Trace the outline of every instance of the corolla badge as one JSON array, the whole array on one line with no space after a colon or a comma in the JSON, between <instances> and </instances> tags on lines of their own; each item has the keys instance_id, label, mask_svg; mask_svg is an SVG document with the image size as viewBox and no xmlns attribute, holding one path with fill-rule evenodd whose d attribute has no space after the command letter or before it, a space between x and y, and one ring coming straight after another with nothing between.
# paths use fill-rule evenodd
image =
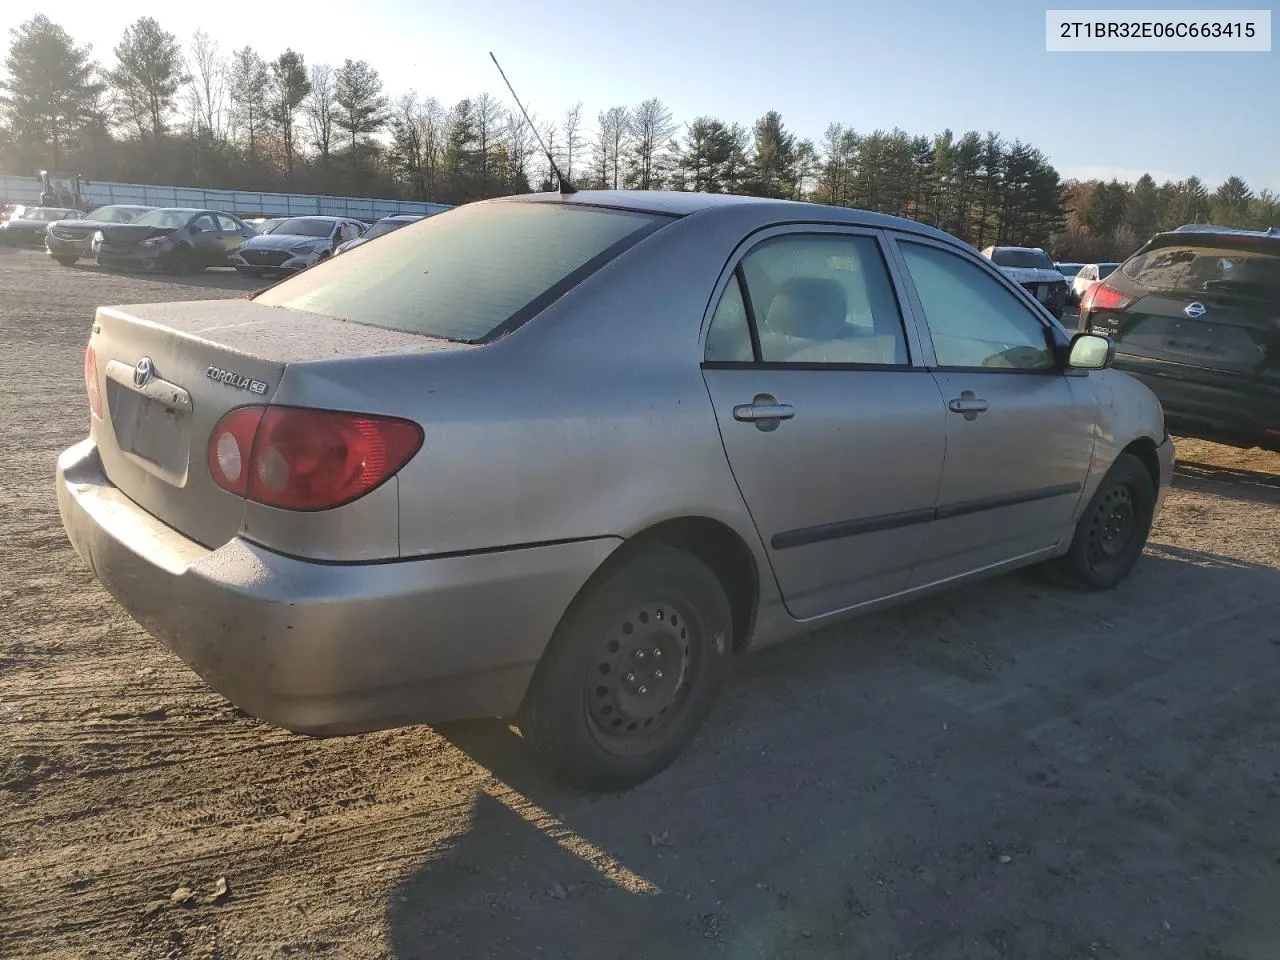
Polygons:
<instances>
[{"instance_id":1,"label":"corolla badge","mask_svg":"<svg viewBox=\"0 0 1280 960\"><path fill-rule=\"evenodd\" d=\"M136 363L133 373L133 382L137 388L143 388L155 378L155 370L154 363L150 357L144 356Z\"/></svg>"},{"instance_id":2,"label":"corolla badge","mask_svg":"<svg viewBox=\"0 0 1280 960\"><path fill-rule=\"evenodd\" d=\"M1207 308L1200 302L1193 302L1185 307L1184 311L1187 316L1193 318L1198 318L1202 316L1207 312Z\"/></svg>"},{"instance_id":3,"label":"corolla badge","mask_svg":"<svg viewBox=\"0 0 1280 960\"><path fill-rule=\"evenodd\" d=\"M268 387L266 383L211 364L206 371L206 377L211 380L236 389L247 390L258 395L265 394Z\"/></svg>"}]
</instances>

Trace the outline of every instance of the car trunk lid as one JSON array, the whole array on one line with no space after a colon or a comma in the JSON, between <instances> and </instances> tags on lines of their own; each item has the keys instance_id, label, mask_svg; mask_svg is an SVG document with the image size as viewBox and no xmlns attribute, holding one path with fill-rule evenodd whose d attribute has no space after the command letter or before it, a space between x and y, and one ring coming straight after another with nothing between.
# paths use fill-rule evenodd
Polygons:
<instances>
[{"instance_id":1,"label":"car trunk lid","mask_svg":"<svg viewBox=\"0 0 1280 960\"><path fill-rule=\"evenodd\" d=\"M335 359L438 349L443 342L394 331L358 325L332 318L237 299L99 308L90 341L103 400L103 418L91 427L107 478L147 512L207 547L216 548L235 536L243 524L246 500L215 484L208 468L208 440L216 424L230 410L245 405L270 403L287 368Z\"/></svg>"}]
</instances>

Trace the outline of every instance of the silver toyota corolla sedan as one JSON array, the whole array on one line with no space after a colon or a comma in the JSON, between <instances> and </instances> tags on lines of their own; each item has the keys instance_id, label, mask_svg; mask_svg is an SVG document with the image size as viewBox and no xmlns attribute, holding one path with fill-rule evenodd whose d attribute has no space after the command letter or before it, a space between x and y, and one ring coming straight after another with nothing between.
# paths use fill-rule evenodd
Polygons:
<instances>
[{"instance_id":1,"label":"silver toyota corolla sedan","mask_svg":"<svg viewBox=\"0 0 1280 960\"><path fill-rule=\"evenodd\" d=\"M126 610L240 708L292 730L321 736L477 716L516 716L526 738L565 779L599 789L635 784L667 766L705 721L733 657L843 618L973 578L1036 563L1080 589L1112 588L1137 562L1171 476L1174 453L1156 397L1130 377L1109 369L1114 347L1103 336L1067 333L1046 310L970 246L916 222L835 207L687 193L576 192L475 203L423 220L245 299L100 308L85 353L90 436L61 454L56 479L63 520L74 547Z\"/></svg>"}]
</instances>

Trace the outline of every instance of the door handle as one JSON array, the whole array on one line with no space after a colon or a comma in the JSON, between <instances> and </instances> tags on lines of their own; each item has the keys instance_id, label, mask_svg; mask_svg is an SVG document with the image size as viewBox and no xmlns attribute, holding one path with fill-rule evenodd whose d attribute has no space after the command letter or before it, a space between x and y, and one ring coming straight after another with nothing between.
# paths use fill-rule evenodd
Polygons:
<instances>
[{"instance_id":1,"label":"door handle","mask_svg":"<svg viewBox=\"0 0 1280 960\"><path fill-rule=\"evenodd\" d=\"M794 408L791 404L772 402L754 402L749 404L736 405L733 409L734 419L743 422L776 421L791 419L795 414Z\"/></svg>"},{"instance_id":2,"label":"door handle","mask_svg":"<svg viewBox=\"0 0 1280 960\"><path fill-rule=\"evenodd\" d=\"M955 398L949 401L948 407L951 412L962 414L967 421L974 421L979 414L989 409L989 403L984 399L978 398L972 391L964 390L959 398Z\"/></svg>"}]
</instances>

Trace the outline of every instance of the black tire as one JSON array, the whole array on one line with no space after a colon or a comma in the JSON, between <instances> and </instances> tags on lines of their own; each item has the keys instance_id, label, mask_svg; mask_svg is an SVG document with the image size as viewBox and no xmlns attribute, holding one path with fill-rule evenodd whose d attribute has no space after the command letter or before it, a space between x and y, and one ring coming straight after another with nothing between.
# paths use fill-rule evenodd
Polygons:
<instances>
[{"instance_id":1,"label":"black tire","mask_svg":"<svg viewBox=\"0 0 1280 960\"><path fill-rule=\"evenodd\" d=\"M732 619L729 600L717 576L694 556L666 545L653 545L629 557L586 588L563 619L540 662L517 718L524 737L560 777L574 786L590 790L621 790L647 780L671 764L705 722L724 682L732 655Z\"/></svg>"},{"instance_id":2,"label":"black tire","mask_svg":"<svg viewBox=\"0 0 1280 960\"><path fill-rule=\"evenodd\" d=\"M1113 588L1126 579L1142 554L1153 520L1157 489L1146 466L1132 454L1120 454L1106 475L1079 520L1071 545L1067 553L1047 564L1045 572L1054 580L1084 590L1103 590Z\"/></svg>"},{"instance_id":3,"label":"black tire","mask_svg":"<svg viewBox=\"0 0 1280 960\"><path fill-rule=\"evenodd\" d=\"M198 268L192 251L187 247L183 246L178 248L170 255L169 266L171 272L178 275L185 275L197 272Z\"/></svg>"},{"instance_id":4,"label":"black tire","mask_svg":"<svg viewBox=\"0 0 1280 960\"><path fill-rule=\"evenodd\" d=\"M73 267L77 262L78 258L66 256L54 256L53 259L59 264L64 267Z\"/></svg>"}]
</instances>

